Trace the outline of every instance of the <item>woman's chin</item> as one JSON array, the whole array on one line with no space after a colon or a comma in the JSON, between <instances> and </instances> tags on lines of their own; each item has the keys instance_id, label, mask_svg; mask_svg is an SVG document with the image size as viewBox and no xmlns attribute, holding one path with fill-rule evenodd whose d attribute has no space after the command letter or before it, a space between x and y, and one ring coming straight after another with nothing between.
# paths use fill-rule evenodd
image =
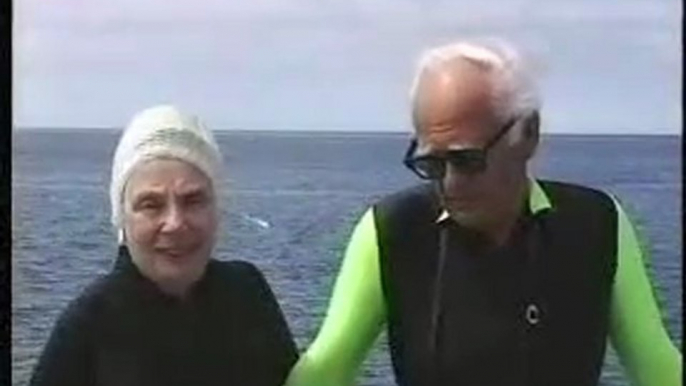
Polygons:
<instances>
[{"instance_id":1,"label":"woman's chin","mask_svg":"<svg viewBox=\"0 0 686 386\"><path fill-rule=\"evenodd\" d=\"M199 261L196 259L165 259L156 263L151 279L162 288L174 289L175 293L179 289L184 289L189 287L203 276L207 261Z\"/></svg>"}]
</instances>

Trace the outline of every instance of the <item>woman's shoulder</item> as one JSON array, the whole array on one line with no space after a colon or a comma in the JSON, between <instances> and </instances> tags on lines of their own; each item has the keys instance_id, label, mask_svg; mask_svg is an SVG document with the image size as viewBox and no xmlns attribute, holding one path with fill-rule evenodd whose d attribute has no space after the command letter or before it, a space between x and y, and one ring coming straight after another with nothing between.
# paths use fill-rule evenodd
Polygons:
<instances>
[{"instance_id":1,"label":"woman's shoulder","mask_svg":"<svg viewBox=\"0 0 686 386\"><path fill-rule=\"evenodd\" d=\"M107 301L109 294L113 292L114 282L109 275L100 275L94 279L83 288L78 295L68 302L66 306L61 313L59 319L59 323L64 324L73 324L81 326L89 325L99 318Z\"/></svg>"},{"instance_id":2,"label":"woman's shoulder","mask_svg":"<svg viewBox=\"0 0 686 386\"><path fill-rule=\"evenodd\" d=\"M216 279L236 285L262 285L266 284L266 280L260 269L254 264L250 262L242 260L230 260L228 261L212 260L210 267L211 270Z\"/></svg>"},{"instance_id":3,"label":"woman's shoulder","mask_svg":"<svg viewBox=\"0 0 686 386\"><path fill-rule=\"evenodd\" d=\"M210 270L216 287L223 288L224 291L240 298L240 302L252 302L256 301L263 302L271 302L274 298L274 294L269 283L263 272L253 263L241 260L219 261L213 260Z\"/></svg>"},{"instance_id":4,"label":"woman's shoulder","mask_svg":"<svg viewBox=\"0 0 686 386\"><path fill-rule=\"evenodd\" d=\"M259 274L259 270L256 265L250 262L243 260L238 259L226 260L220 260L214 259L210 262L218 269L224 272L229 272L243 274L253 274L257 271Z\"/></svg>"}]
</instances>

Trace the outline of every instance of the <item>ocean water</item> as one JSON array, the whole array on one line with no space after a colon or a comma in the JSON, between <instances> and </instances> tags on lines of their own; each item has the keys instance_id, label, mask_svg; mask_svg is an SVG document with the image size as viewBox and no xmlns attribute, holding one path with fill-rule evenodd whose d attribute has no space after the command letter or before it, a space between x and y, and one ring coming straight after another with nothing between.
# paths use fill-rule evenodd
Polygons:
<instances>
[{"instance_id":1,"label":"ocean water","mask_svg":"<svg viewBox=\"0 0 686 386\"><path fill-rule=\"evenodd\" d=\"M246 259L258 265L270 281L301 349L313 339L326 309L327 301L352 226L370 203L385 194L415 183L415 178L400 163L409 136L402 134L347 134L219 132L216 137L226 158L223 232L214 256L220 259ZM13 245L12 364L13 386L25 385L56 318L69 301L98 274L108 272L114 259L116 239L109 225L108 187L110 163L118 133L114 131L55 130L35 131L16 130L13 139ZM670 337L680 346L682 341L681 228L681 187L680 136L549 136L544 138L532 168L538 176L581 183L608 190L620 197L644 236L651 254L650 270L663 310ZM383 335L365 362L360 379L362 385L387 386L394 385ZM616 386L628 384L613 352L609 350L600 384Z\"/></svg>"}]
</instances>

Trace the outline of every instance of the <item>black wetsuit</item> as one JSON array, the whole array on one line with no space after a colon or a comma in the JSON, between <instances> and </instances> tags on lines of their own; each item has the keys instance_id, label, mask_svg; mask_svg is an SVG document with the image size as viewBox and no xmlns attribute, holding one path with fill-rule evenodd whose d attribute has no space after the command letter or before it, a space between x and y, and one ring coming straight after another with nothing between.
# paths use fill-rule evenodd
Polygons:
<instances>
[{"instance_id":1,"label":"black wetsuit","mask_svg":"<svg viewBox=\"0 0 686 386\"><path fill-rule=\"evenodd\" d=\"M139 273L126 249L122 247L113 271L90 286L70 305L58 320L31 379L31 386L79 386L86 385L111 386L235 385L276 386L282 384L288 372L297 359L297 351L287 324L268 284L257 268L249 263L240 261L224 262L211 260L204 275L184 301L164 294L154 284Z\"/></svg>"},{"instance_id":2,"label":"black wetsuit","mask_svg":"<svg viewBox=\"0 0 686 386\"><path fill-rule=\"evenodd\" d=\"M606 348L611 289L616 268L617 214L612 199L600 191L569 184L541 181L541 186L555 207L534 213L526 205L509 240L502 247L492 248L482 235L463 227L452 221L437 221L442 210L433 186L423 185L388 196L374 206L379 245L381 280L387 307L390 351L398 385L431 385L586 386L597 385Z\"/></svg>"}]
</instances>

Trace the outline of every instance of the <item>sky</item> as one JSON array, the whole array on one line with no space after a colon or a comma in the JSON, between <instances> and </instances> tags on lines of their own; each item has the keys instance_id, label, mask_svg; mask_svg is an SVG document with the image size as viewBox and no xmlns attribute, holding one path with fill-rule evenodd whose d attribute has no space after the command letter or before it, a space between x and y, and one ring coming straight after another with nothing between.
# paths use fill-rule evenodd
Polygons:
<instances>
[{"instance_id":1,"label":"sky","mask_svg":"<svg viewBox=\"0 0 686 386\"><path fill-rule=\"evenodd\" d=\"M152 0L14 0L13 117L15 128L122 128L136 112L156 104L170 103L201 117L213 130L411 131L408 91L421 51L462 38L489 36L506 38L523 50L535 66L543 101L542 116L543 131L550 133L614 134L680 134L682 125L681 90L682 85L681 2L677 0L396 0L206 0L184 1Z\"/></svg>"}]
</instances>

